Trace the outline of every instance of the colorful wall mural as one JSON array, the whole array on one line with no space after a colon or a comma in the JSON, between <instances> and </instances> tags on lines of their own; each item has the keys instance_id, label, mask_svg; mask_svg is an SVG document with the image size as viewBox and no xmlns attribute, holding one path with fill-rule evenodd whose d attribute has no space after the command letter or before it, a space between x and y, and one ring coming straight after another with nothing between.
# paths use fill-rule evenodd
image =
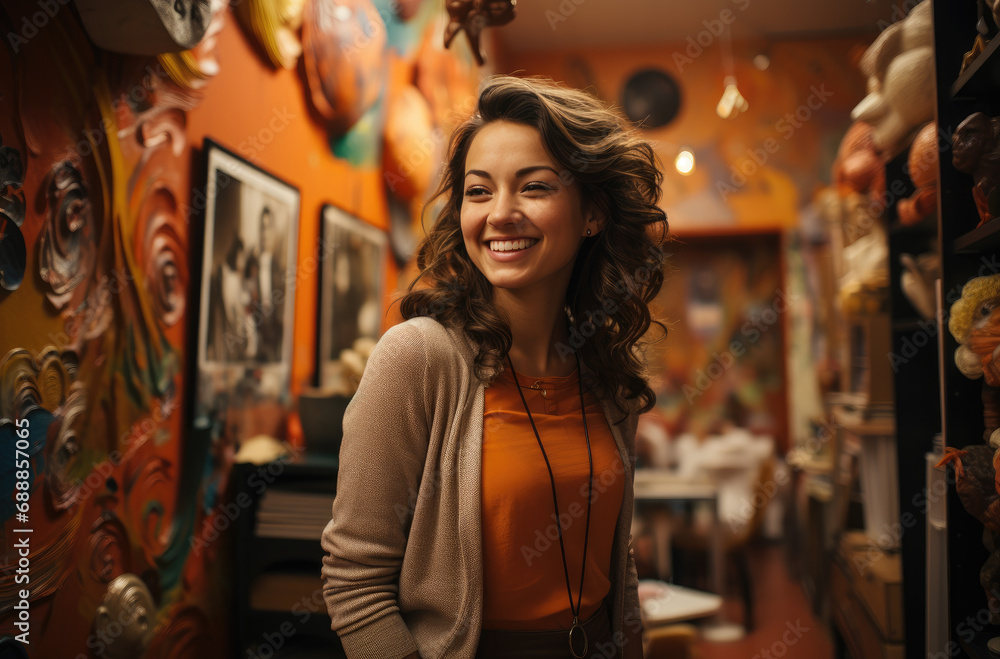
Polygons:
<instances>
[{"instance_id":1,"label":"colorful wall mural","mask_svg":"<svg viewBox=\"0 0 1000 659\"><path fill-rule=\"evenodd\" d=\"M466 44L444 50L441 37L448 19L442 2L335 1L287 2L258 1L174 3L208 25L194 50L158 55L118 54L105 40L98 48L74 3L15 0L0 11L0 175L0 514L4 552L0 558L0 635L22 635L31 657L227 657L232 593L226 491L237 439L216 428L194 429L190 407L194 385L192 320L196 312L205 191L200 152L206 136L294 185L301 193L291 389L297 391L312 381L315 358L315 304L320 266L319 219L324 204L333 204L388 232L395 225L397 254L404 260L419 228L411 213L434 178L432 157L467 106L480 73ZM257 431L298 442L294 426L286 427L287 408L242 411ZM394 283L398 266L390 259L388 277ZM115 7L146 5L123 0Z\"/></svg>"},{"instance_id":2,"label":"colorful wall mural","mask_svg":"<svg viewBox=\"0 0 1000 659\"><path fill-rule=\"evenodd\" d=\"M20 33L23 39L0 50L2 105L0 130L5 148L3 243L5 273L13 262L23 267L21 283L0 296L0 432L4 528L7 552L0 582L1 631L25 635L31 656L137 656L193 656L191 648L220 648L212 626L224 621L225 586L210 572L224 543L208 543L206 553L193 561L190 542L206 514L207 485L225 482L202 477L225 466L209 457L211 446L183 428L186 387L184 370L191 228L183 214L191 186L184 113L197 101L198 91L175 77L156 75L157 59L118 56L93 48L71 7L62 6L33 32L26 30L37 7L26 3L16 8L5 6L4 34ZM192 51L186 63L192 73L206 75L210 51ZM23 566L12 548L18 540L30 544L28 569L19 575L12 567ZM119 615L148 621L147 627L120 624ZM15 626L24 619L18 607L28 606L30 627ZM22 240L11 244L7 237L18 232Z\"/></svg>"}]
</instances>

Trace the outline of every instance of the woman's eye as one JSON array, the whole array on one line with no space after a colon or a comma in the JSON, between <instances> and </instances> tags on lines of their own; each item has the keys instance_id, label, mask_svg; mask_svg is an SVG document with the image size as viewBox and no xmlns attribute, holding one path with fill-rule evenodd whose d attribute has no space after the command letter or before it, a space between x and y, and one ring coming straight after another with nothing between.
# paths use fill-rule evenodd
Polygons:
<instances>
[{"instance_id":1,"label":"woman's eye","mask_svg":"<svg viewBox=\"0 0 1000 659\"><path fill-rule=\"evenodd\" d=\"M552 187L546 184L536 182L532 182L525 186L524 191L549 191L553 189Z\"/></svg>"},{"instance_id":2,"label":"woman's eye","mask_svg":"<svg viewBox=\"0 0 1000 659\"><path fill-rule=\"evenodd\" d=\"M488 194L488 192L485 188L479 187L472 187L466 190L465 195L467 197L482 196L480 195Z\"/></svg>"}]
</instances>

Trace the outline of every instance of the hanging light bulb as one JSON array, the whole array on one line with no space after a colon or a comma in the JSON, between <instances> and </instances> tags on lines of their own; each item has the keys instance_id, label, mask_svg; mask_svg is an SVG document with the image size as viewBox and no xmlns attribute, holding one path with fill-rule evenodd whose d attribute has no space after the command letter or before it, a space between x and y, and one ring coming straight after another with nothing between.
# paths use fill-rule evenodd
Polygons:
<instances>
[{"instance_id":1,"label":"hanging light bulb","mask_svg":"<svg viewBox=\"0 0 1000 659\"><path fill-rule=\"evenodd\" d=\"M695 164L695 159L694 155L690 150L684 149L677 154L675 161L675 168L681 175L688 175L693 171Z\"/></svg>"},{"instance_id":2,"label":"hanging light bulb","mask_svg":"<svg viewBox=\"0 0 1000 659\"><path fill-rule=\"evenodd\" d=\"M734 71L734 64L732 52L731 31L728 29L723 32L721 41L722 51L722 58L725 75L724 82L724 92L717 105L716 112L720 118L732 118L745 111L749 108L749 104L739 91Z\"/></svg>"},{"instance_id":3,"label":"hanging light bulb","mask_svg":"<svg viewBox=\"0 0 1000 659\"><path fill-rule=\"evenodd\" d=\"M724 83L724 92L717 105L716 110L718 116L725 119L734 117L740 113L745 111L749 108L749 104L738 89L736 80L734 76L726 76Z\"/></svg>"}]
</instances>

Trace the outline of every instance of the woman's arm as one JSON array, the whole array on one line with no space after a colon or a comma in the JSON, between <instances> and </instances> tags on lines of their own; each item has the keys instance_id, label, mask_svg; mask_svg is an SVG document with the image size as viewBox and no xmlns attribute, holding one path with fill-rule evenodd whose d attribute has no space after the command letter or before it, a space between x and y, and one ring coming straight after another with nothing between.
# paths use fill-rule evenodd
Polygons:
<instances>
[{"instance_id":1,"label":"woman's arm","mask_svg":"<svg viewBox=\"0 0 1000 659\"><path fill-rule=\"evenodd\" d=\"M348 657L374 657L393 659L417 657L416 645L398 610L398 582L412 513L423 472L428 442L426 369L428 361L420 330L403 324L390 329L378 343L367 364L360 386L344 415L344 436L340 457L337 491L330 520L323 534L322 545L327 554L323 559L324 594L334 630L338 633Z\"/></svg>"}]
</instances>

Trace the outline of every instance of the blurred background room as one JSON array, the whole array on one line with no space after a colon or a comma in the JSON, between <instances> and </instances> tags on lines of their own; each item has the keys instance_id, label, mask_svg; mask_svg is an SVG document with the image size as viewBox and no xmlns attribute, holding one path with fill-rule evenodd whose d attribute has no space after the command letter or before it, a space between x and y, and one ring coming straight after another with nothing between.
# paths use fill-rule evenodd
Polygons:
<instances>
[{"instance_id":1,"label":"blurred background room","mask_svg":"<svg viewBox=\"0 0 1000 659\"><path fill-rule=\"evenodd\" d=\"M414 252L441 201L432 199L453 129L473 113L478 85L492 73L551 77L610 102L651 142L664 171L661 205L670 219L664 286L651 309L670 331L645 351L656 404L639 422L633 535L648 659L990 657L1000 650L1000 368L991 362L1000 342L993 315L1000 306L1000 100L1000 3L983 0L708 0L280 0L4 0L0 15L0 444L0 521L0 657L68 658L343 657L321 594L319 538L335 495L342 417L380 334L402 319L393 301L416 275Z\"/></svg>"}]
</instances>

